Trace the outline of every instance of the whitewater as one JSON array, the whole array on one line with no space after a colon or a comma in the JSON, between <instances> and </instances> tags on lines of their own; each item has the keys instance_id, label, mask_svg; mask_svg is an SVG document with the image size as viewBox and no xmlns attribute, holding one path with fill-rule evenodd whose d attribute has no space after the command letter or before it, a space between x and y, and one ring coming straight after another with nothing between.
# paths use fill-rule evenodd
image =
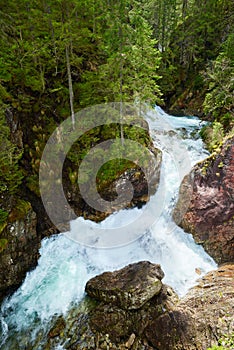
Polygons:
<instances>
[{"instance_id":1,"label":"whitewater","mask_svg":"<svg viewBox=\"0 0 234 350\"><path fill-rule=\"evenodd\" d=\"M71 232L59 234L42 240L40 251L40 256L37 267L32 271L28 273L22 285L14 294L3 301L1 309L1 349L11 350L11 336L19 336L19 349L24 349L23 344L20 348L20 333L26 330L29 338L34 339L38 331L48 323L53 315L65 314L71 305L80 301L84 296L84 288L87 281L92 277L104 271L112 271L134 262L145 260L160 264L165 274L163 281L173 287L181 297L195 284L198 277L196 271L200 271L202 275L215 268L216 264L203 248L195 243L191 235L185 232L173 222L172 213L178 197L179 187L184 175L190 171L193 165L207 157L208 153L204 148L202 141L199 136L199 131L203 124L197 117L174 117L167 114L158 107L153 111L148 112L146 118L150 129L150 133L156 147L162 150L163 157L159 190L144 207L118 211L99 224L90 222L86 230L87 222L82 217L71 222ZM92 237L92 245L79 243L71 238L81 231L88 237L88 233L103 230L121 229L138 221L143 223L138 225L138 233L130 232L126 244L115 244L114 237L112 246L105 244L105 235L99 239L99 245L95 246L95 237ZM155 215L155 219L147 226L147 214Z\"/></svg>"}]
</instances>

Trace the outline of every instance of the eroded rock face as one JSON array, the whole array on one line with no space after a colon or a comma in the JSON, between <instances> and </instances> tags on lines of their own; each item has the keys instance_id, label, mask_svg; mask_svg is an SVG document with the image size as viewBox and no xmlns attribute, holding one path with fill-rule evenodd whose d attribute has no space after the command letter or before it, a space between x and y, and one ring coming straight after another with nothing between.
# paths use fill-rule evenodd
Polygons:
<instances>
[{"instance_id":1,"label":"eroded rock face","mask_svg":"<svg viewBox=\"0 0 234 350\"><path fill-rule=\"evenodd\" d=\"M36 215L31 208L24 217L15 221L8 223L8 224L1 234L1 238L7 239L7 244L3 251L0 252L0 300L9 292L10 292L17 288L25 277L27 272L32 268L36 266L38 257L38 251L40 244L40 239L37 235L36 228Z\"/></svg>"},{"instance_id":2,"label":"eroded rock face","mask_svg":"<svg viewBox=\"0 0 234 350\"><path fill-rule=\"evenodd\" d=\"M233 313L234 307L234 264L221 266L217 271L212 271L200 280L198 285L191 289L183 299L170 311L166 312L156 319L151 320L146 330L146 335L149 342L156 348L160 350L172 350L176 349L202 350L217 344L218 339L225 334L230 336L234 331Z\"/></svg>"},{"instance_id":3,"label":"eroded rock face","mask_svg":"<svg viewBox=\"0 0 234 350\"><path fill-rule=\"evenodd\" d=\"M195 166L190 174L185 177L181 186L179 199L174 214L175 221L187 231L192 233L196 242L203 245L206 251L219 263L234 261L234 136L225 142L219 154L211 157Z\"/></svg>"},{"instance_id":4,"label":"eroded rock face","mask_svg":"<svg viewBox=\"0 0 234 350\"><path fill-rule=\"evenodd\" d=\"M79 349L123 349L153 350L155 348L150 345L145 336L145 330L150 321L157 318L165 312L171 310L178 302L178 297L174 291L169 286L163 285L159 294L148 301L144 306L137 310L125 310L107 303L99 302L87 297L78 306L71 309L65 319L61 316L55 320L54 324L48 334L47 344L42 346L41 342L42 349L54 349L59 344L63 344L66 340L66 349L72 350ZM37 349L36 344L32 349Z\"/></svg>"},{"instance_id":5,"label":"eroded rock face","mask_svg":"<svg viewBox=\"0 0 234 350\"><path fill-rule=\"evenodd\" d=\"M85 289L88 295L98 300L116 305L122 309L126 310L139 309L154 296L158 294L162 287L161 279L165 276L160 266L143 260L142 262L131 264L118 271L110 272L106 272L89 280Z\"/></svg>"}]
</instances>

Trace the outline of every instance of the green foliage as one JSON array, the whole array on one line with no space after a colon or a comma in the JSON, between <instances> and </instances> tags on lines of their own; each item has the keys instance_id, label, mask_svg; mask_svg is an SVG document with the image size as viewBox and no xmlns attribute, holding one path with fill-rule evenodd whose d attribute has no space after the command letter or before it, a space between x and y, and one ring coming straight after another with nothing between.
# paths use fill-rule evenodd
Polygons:
<instances>
[{"instance_id":1,"label":"green foliage","mask_svg":"<svg viewBox=\"0 0 234 350\"><path fill-rule=\"evenodd\" d=\"M131 5L126 1L123 0L118 2L114 2L105 8L105 18L103 28L103 41L102 45L103 51L103 63L91 71L85 71L83 75L83 80L80 86L81 99L83 105L89 105L103 102L122 101L146 101L153 103L160 101L161 93L157 82L160 78L158 71L160 60L160 52L155 48L156 43L152 36L152 30L144 15L141 2L135 1Z\"/></svg>"},{"instance_id":2,"label":"green foliage","mask_svg":"<svg viewBox=\"0 0 234 350\"><path fill-rule=\"evenodd\" d=\"M143 14L146 19L150 24L153 29L153 33L156 40L157 40L157 44L161 52L165 52L169 47L171 36L176 26L178 15L178 11L177 11L179 3L175 0L145 0L143 8Z\"/></svg>"},{"instance_id":3,"label":"green foliage","mask_svg":"<svg viewBox=\"0 0 234 350\"><path fill-rule=\"evenodd\" d=\"M1 238L0 241L0 253L7 247L8 241L7 239L3 238Z\"/></svg>"},{"instance_id":4,"label":"green foliage","mask_svg":"<svg viewBox=\"0 0 234 350\"><path fill-rule=\"evenodd\" d=\"M26 184L29 189L39 197L40 197L39 182L39 180L38 175L34 174L32 175L31 175L27 177L27 181Z\"/></svg>"},{"instance_id":5,"label":"green foliage","mask_svg":"<svg viewBox=\"0 0 234 350\"><path fill-rule=\"evenodd\" d=\"M8 216L8 212L4 211L6 210L0 209L0 223L2 223L6 221Z\"/></svg>"},{"instance_id":6,"label":"green foliage","mask_svg":"<svg viewBox=\"0 0 234 350\"><path fill-rule=\"evenodd\" d=\"M234 347L234 333L228 335L226 334L220 338L218 342L219 345L215 345L210 348L206 349L209 350L232 350Z\"/></svg>"},{"instance_id":7,"label":"green foliage","mask_svg":"<svg viewBox=\"0 0 234 350\"><path fill-rule=\"evenodd\" d=\"M223 125L219 122L215 122L212 124L212 128L211 126L207 126L203 127L200 133L201 136L206 144L209 151L211 152L220 145L222 141L224 136L224 132Z\"/></svg>"},{"instance_id":8,"label":"green foliage","mask_svg":"<svg viewBox=\"0 0 234 350\"><path fill-rule=\"evenodd\" d=\"M16 203L15 201L14 207L11 212L9 216L9 219L11 222L25 218L25 216L29 211L32 208L30 203L27 201L17 198Z\"/></svg>"},{"instance_id":9,"label":"green foliage","mask_svg":"<svg viewBox=\"0 0 234 350\"><path fill-rule=\"evenodd\" d=\"M21 151L11 142L10 137L10 133L9 129L6 124L4 114L0 112L0 175L1 173L0 182L0 193L6 193L12 194L16 192L18 188L21 183L23 177L22 172L19 167L19 161L22 155L22 151Z\"/></svg>"},{"instance_id":10,"label":"green foliage","mask_svg":"<svg viewBox=\"0 0 234 350\"><path fill-rule=\"evenodd\" d=\"M136 141L129 146L128 147L128 157L131 157L132 161L125 160L125 147L121 145L120 130L120 125L113 123L94 128L81 136L79 140L75 143L74 143L67 156L74 166L78 169L85 156L89 153L90 149L107 140L115 140L115 144L110 146L106 149L99 148L89 160L86 164L86 168L82 170L82 175L79 176L79 182L83 184L88 183L89 180L93 175L94 170L97 163L103 164L99 170L96 179L99 189L103 188L117 179L119 175L123 174L126 170L131 169L138 161L142 164L146 161L147 163L147 157L142 156L142 151L137 147L138 143L147 149L150 145L150 141L149 136L146 130L137 126L124 125L123 128L124 138ZM77 181L78 175L77 171L70 167L68 173L70 180L73 184ZM133 116L132 117L134 121L141 120L139 117ZM112 160L106 162L107 158Z\"/></svg>"},{"instance_id":11,"label":"green foliage","mask_svg":"<svg viewBox=\"0 0 234 350\"><path fill-rule=\"evenodd\" d=\"M9 216L8 212L2 209L0 209L0 234L6 226L7 224L8 214Z\"/></svg>"},{"instance_id":12,"label":"green foliage","mask_svg":"<svg viewBox=\"0 0 234 350\"><path fill-rule=\"evenodd\" d=\"M164 13L161 19L164 24L166 36L169 42L163 52L160 70L162 78L159 84L162 91L165 97L167 105L183 110L187 108L201 112L201 106L207 93L204 107L207 118L221 122L227 130L233 122L233 62L233 28L234 23L233 8L233 4L231 0L209 0L205 1L179 0L174 8L173 3L169 10L163 8L170 0L157 1L157 7L161 6L162 11L157 13ZM160 36L162 33L158 24L158 18L156 14L154 19L151 19L153 26ZM176 13L170 20L166 13L171 11ZM225 55L219 55L222 50ZM156 2L153 0L150 3Z\"/></svg>"},{"instance_id":13,"label":"green foliage","mask_svg":"<svg viewBox=\"0 0 234 350\"><path fill-rule=\"evenodd\" d=\"M232 33L228 38L223 46L224 47L224 51L220 53L214 62L210 66L205 73L206 80L209 84L209 90L205 97L204 104L204 109L205 113L212 115L215 120L221 122L226 129L230 129L234 124L234 111L233 113L234 103L233 97L234 93L234 60L233 56L230 51L230 45L234 46L234 36Z\"/></svg>"}]
</instances>

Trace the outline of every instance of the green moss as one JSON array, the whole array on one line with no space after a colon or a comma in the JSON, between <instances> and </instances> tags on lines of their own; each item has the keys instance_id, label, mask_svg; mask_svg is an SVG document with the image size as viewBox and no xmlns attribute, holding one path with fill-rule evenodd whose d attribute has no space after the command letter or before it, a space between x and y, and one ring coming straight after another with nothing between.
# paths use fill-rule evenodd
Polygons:
<instances>
[{"instance_id":1,"label":"green moss","mask_svg":"<svg viewBox=\"0 0 234 350\"><path fill-rule=\"evenodd\" d=\"M0 209L0 235L2 231L3 231L7 224L8 215L9 215L7 211Z\"/></svg>"},{"instance_id":2,"label":"green moss","mask_svg":"<svg viewBox=\"0 0 234 350\"><path fill-rule=\"evenodd\" d=\"M14 145L11 141L10 130L6 123L5 116L3 112L5 107L0 101L0 171L1 175L0 180L0 193L5 194L3 193L13 194L17 192L18 188L22 181L23 175L21 170L19 166L19 160L21 159L23 152Z\"/></svg>"},{"instance_id":3,"label":"green moss","mask_svg":"<svg viewBox=\"0 0 234 350\"><path fill-rule=\"evenodd\" d=\"M8 243L8 240L4 238L0 239L0 252L2 252L6 247Z\"/></svg>"},{"instance_id":4,"label":"green moss","mask_svg":"<svg viewBox=\"0 0 234 350\"><path fill-rule=\"evenodd\" d=\"M6 221L8 216L8 212L2 209L0 209L0 224L5 222Z\"/></svg>"},{"instance_id":5,"label":"green moss","mask_svg":"<svg viewBox=\"0 0 234 350\"><path fill-rule=\"evenodd\" d=\"M206 349L209 350L232 350L234 347L234 333L230 334L225 334L219 339L218 344L219 345L215 345L210 348Z\"/></svg>"},{"instance_id":6,"label":"green moss","mask_svg":"<svg viewBox=\"0 0 234 350\"><path fill-rule=\"evenodd\" d=\"M222 124L219 122L215 122L211 125L207 125L201 129L200 134L203 140L206 144L209 151L212 152L215 150L219 149L222 143L224 136L224 130Z\"/></svg>"},{"instance_id":7,"label":"green moss","mask_svg":"<svg viewBox=\"0 0 234 350\"><path fill-rule=\"evenodd\" d=\"M26 185L30 190L31 191L37 195L39 198L40 196L39 184L38 175L34 174L28 177L27 178Z\"/></svg>"},{"instance_id":8,"label":"green moss","mask_svg":"<svg viewBox=\"0 0 234 350\"><path fill-rule=\"evenodd\" d=\"M136 125L124 125L123 126L124 139L135 141L128 145L126 155L126 147L122 143L120 136L120 126L117 122L96 127L83 134L73 145L68 153L67 158L72 163L68 169L68 175L71 183L74 184L77 182L78 176L77 170L85 157L91 154L91 150L95 148L95 152L92 157L86 158L85 166L79 176L79 184L88 184L94 173L96 168L95 167L97 163L102 164L96 175L96 183L99 191L105 188L122 175L126 170L136 169L136 164L139 164L147 166L148 159L146 150L152 147L148 131L145 129ZM140 126L143 119L135 116L129 116L131 119L133 124L137 121ZM102 143L110 140L114 141L108 145L107 149L101 147L97 148L98 144ZM138 144L142 145L145 151L144 153Z\"/></svg>"},{"instance_id":9,"label":"green moss","mask_svg":"<svg viewBox=\"0 0 234 350\"><path fill-rule=\"evenodd\" d=\"M31 204L28 202L21 199L17 199L17 200L14 207L9 216L9 220L10 222L14 222L14 221L23 219L31 209Z\"/></svg>"}]
</instances>

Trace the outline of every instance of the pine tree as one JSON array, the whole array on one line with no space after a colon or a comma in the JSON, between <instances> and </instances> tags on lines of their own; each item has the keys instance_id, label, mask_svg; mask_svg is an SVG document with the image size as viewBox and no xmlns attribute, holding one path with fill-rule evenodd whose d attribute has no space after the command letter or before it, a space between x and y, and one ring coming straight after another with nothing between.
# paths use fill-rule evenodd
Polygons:
<instances>
[{"instance_id":1,"label":"pine tree","mask_svg":"<svg viewBox=\"0 0 234 350\"><path fill-rule=\"evenodd\" d=\"M152 39L152 30L143 15L143 11L141 8L141 3L137 1L132 2L131 7L126 0L122 0L116 3L109 1L106 11L105 20L103 24L103 51L104 63L100 65L95 72L89 72L84 75L87 82L86 96L95 103L106 101L126 101L141 100L153 102L159 100L160 94L157 82L159 78L157 72L160 60L160 56L159 51L155 48L156 44L154 39ZM96 92L88 97L87 90Z\"/></svg>"}]
</instances>

